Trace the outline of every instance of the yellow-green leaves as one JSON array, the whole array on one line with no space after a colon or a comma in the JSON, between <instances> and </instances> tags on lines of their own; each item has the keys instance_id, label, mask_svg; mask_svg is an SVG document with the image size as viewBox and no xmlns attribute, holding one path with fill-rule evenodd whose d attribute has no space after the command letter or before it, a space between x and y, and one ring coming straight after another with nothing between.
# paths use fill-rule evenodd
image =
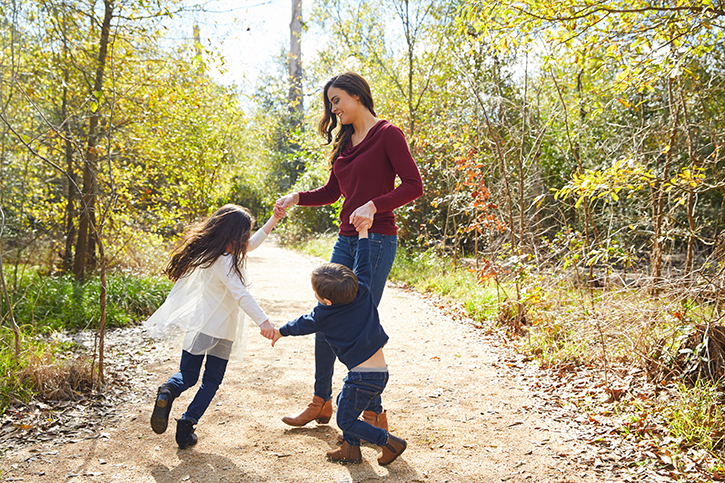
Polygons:
<instances>
[{"instance_id":1,"label":"yellow-green leaves","mask_svg":"<svg viewBox=\"0 0 725 483\"><path fill-rule=\"evenodd\" d=\"M600 200L618 202L620 198L619 193L624 190L630 198L633 192L648 186L655 175L633 158L624 158L616 161L610 167L600 170L587 170L583 173L575 173L570 181L562 188L555 191L555 199L565 199L571 196L576 196L575 207L579 207L586 198L592 201Z\"/></svg>"}]
</instances>

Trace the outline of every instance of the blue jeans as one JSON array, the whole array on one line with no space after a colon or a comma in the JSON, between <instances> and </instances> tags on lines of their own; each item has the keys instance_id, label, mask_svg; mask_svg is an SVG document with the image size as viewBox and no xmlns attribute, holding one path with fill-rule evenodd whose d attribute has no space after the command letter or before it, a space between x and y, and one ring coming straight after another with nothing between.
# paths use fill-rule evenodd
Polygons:
<instances>
[{"instance_id":1,"label":"blue jeans","mask_svg":"<svg viewBox=\"0 0 725 483\"><path fill-rule=\"evenodd\" d=\"M379 305L387 279L393 264L397 249L397 235L383 235L376 233L369 233L370 257L370 262L373 272L371 290L375 304ZM332 379L336 357L322 333L315 333L315 377L314 394L326 401L331 399L332 391ZM339 235L334 246L330 262L341 264L353 270L358 236L347 236Z\"/></svg>"},{"instance_id":2,"label":"blue jeans","mask_svg":"<svg viewBox=\"0 0 725 483\"><path fill-rule=\"evenodd\" d=\"M380 446L386 445L388 438L387 430L376 427L364 421L358 419L363 410L374 410L374 401L380 401L381 395L388 381L389 372L349 372L344 381L344 385L337 399L337 424L343 432L343 440L352 446L360 446L361 439Z\"/></svg>"},{"instance_id":3,"label":"blue jeans","mask_svg":"<svg viewBox=\"0 0 725 483\"><path fill-rule=\"evenodd\" d=\"M202 362L206 356L206 363L201 385L194 398L181 418L192 420L196 424L204 413L217 391L223 379L228 361L211 355L194 355L186 351L182 351L180 370L169 379L166 384L172 386L176 391L177 397L184 391L197 383L200 374Z\"/></svg>"}]
</instances>

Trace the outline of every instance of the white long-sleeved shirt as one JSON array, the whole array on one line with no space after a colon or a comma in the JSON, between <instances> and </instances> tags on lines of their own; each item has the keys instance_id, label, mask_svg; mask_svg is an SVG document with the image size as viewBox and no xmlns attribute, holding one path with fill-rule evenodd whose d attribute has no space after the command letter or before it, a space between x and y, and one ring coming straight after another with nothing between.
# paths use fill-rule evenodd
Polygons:
<instances>
[{"instance_id":1,"label":"white long-sleeved shirt","mask_svg":"<svg viewBox=\"0 0 725 483\"><path fill-rule=\"evenodd\" d=\"M258 326L269 318L253 298L240 278L232 267L232 254L223 254L208 268L197 268L177 281L163 304L144 324L151 337L168 339L185 350L196 355L207 354L226 359L242 360L246 343L246 326L244 316L245 312ZM248 251L255 249L266 239L267 235L261 228L249 240ZM242 273L247 278L246 271Z\"/></svg>"}]
</instances>

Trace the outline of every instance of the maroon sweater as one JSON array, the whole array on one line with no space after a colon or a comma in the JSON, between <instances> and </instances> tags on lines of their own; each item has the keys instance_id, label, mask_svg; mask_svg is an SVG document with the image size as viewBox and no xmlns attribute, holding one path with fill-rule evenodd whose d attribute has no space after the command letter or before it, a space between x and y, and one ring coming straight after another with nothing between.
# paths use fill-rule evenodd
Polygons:
<instances>
[{"instance_id":1,"label":"maroon sweater","mask_svg":"<svg viewBox=\"0 0 725 483\"><path fill-rule=\"evenodd\" d=\"M370 130L362 142L353 147L351 142L340 154L334 163L328 182L318 189L299 193L299 206L319 206L331 204L343 196L344 200L340 218L340 234L346 236L358 235L354 225L350 224L350 216L354 210L372 200L377 209L372 227L368 231L385 235L394 235L398 232L393 210L421 196L423 192L420 173L410 153L405 137L400 129L386 121L380 120ZM396 189L395 184L396 175L401 178L401 183Z\"/></svg>"}]
</instances>

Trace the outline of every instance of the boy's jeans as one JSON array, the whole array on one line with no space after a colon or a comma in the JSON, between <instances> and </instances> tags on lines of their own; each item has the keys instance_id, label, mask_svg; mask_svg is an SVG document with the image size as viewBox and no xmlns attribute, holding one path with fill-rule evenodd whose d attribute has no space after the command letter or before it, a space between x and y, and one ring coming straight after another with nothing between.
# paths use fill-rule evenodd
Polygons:
<instances>
[{"instance_id":1,"label":"boy's jeans","mask_svg":"<svg viewBox=\"0 0 725 483\"><path fill-rule=\"evenodd\" d=\"M380 446L386 445L388 438L388 432L358 419L363 410L373 410L371 403L375 404L374 401L380 401L382 392L387 384L389 376L389 372L354 372L348 373L344 380L344 385L337 399L337 424L343 432L343 438L350 446L360 446L361 439Z\"/></svg>"},{"instance_id":2,"label":"boy's jeans","mask_svg":"<svg viewBox=\"0 0 725 483\"><path fill-rule=\"evenodd\" d=\"M394 261L397 249L397 235L383 235L376 233L369 233L370 257L370 262L373 272L372 282L370 288L375 304L378 305L381 299L386 282ZM336 357L322 333L316 333L315 338L315 379L314 394L326 401L332 398L332 379ZM347 236L339 235L334 246L330 262L341 264L353 270L358 236Z\"/></svg>"},{"instance_id":3,"label":"boy's jeans","mask_svg":"<svg viewBox=\"0 0 725 483\"><path fill-rule=\"evenodd\" d=\"M177 395L196 384L198 380L202 363L206 356L206 363L201 385L193 400L181 418L192 420L196 424L204 413L217 391L223 379L228 361L211 355L194 355L186 351L182 351L180 370L169 379L166 384L175 387Z\"/></svg>"}]
</instances>

